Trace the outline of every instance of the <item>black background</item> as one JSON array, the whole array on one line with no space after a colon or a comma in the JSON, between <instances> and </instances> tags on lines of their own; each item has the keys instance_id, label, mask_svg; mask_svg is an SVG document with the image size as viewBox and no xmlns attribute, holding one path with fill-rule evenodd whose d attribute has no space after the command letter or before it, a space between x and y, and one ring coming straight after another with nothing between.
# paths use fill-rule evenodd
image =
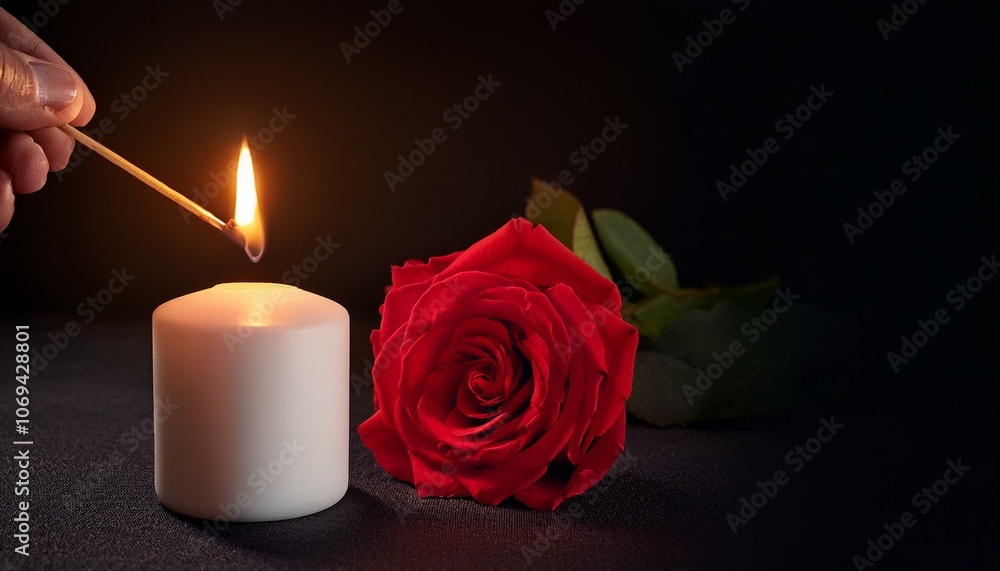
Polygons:
<instances>
[{"instance_id":1,"label":"black background","mask_svg":"<svg viewBox=\"0 0 1000 571\"><path fill-rule=\"evenodd\" d=\"M404 2L404 10L348 64L340 48L383 2L319 7L312 3L245 0L221 22L211 2L76 2L62 6L38 33L84 77L99 104L93 125L108 116L115 122L104 143L189 196L235 156L241 136L263 128L277 107L297 116L254 160L269 240L262 262L252 265L216 231L196 221L186 224L176 206L94 155L35 195L18 197L16 214L0 243L0 316L4 322L74 314L78 304L106 285L112 269L126 268L137 279L100 315L101 322L146 321L158 303L226 280L276 281L311 254L319 237L341 244L300 286L344 303L359 323L373 320L391 264L463 249L523 210L531 176L554 180L577 148L600 134L605 118L619 116L629 127L569 188L588 206L624 209L648 228L674 257L683 285L748 282L776 274L807 302L853 317L855 345L823 379L832 388L799 407L878 419L903 441L917 450L911 467L917 481L935 476L944 459L961 456L979 469L980 487L957 501L950 516L978 535L929 536L906 547L920 563L920 548L940 553L960 548L977 564L996 567L997 280L990 282L896 375L885 356L946 302L947 292L973 275L997 247L997 3L929 1L886 41L875 23L892 15L892 2L752 2L744 12L731 2L585 2L553 31L543 13L557 2ZM714 183L775 132L775 121L805 102L813 85L835 94L739 191L722 201ZM852 245L841 227L901 175L901 164L933 143L937 129L950 127L962 137ZM436 127L446 127L448 139L392 193L382 175ZM737 19L680 74L670 55L727 7ZM503 85L455 132L441 119L444 110L472 93L480 75L491 75ZM140 83L148 64L171 75L123 120L110 108L114 100ZM232 211L232 189L225 190L207 206L225 220ZM13 15L30 17L41 9L34 2L3 2ZM878 528L883 511L852 514L858 525Z\"/></svg>"}]
</instances>

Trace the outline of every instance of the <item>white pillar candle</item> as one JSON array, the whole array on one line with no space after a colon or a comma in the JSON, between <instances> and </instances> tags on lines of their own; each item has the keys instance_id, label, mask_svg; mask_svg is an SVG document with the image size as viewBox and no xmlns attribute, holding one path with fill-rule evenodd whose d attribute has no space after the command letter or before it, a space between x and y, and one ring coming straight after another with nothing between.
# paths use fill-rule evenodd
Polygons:
<instances>
[{"instance_id":1,"label":"white pillar candle","mask_svg":"<svg viewBox=\"0 0 1000 571\"><path fill-rule=\"evenodd\" d=\"M259 283L234 283L220 285L166 302L153 313L153 366L154 402L158 412L155 427L155 490L162 504L173 511L194 517L224 522L282 520L311 514L332 506L344 496L348 485L349 431L349 316L341 304L287 285Z\"/></svg>"}]
</instances>

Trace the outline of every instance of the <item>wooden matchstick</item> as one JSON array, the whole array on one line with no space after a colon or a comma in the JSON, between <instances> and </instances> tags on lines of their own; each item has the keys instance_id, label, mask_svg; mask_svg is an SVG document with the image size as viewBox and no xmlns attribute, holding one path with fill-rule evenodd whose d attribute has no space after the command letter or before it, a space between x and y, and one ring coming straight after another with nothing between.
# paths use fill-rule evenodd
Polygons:
<instances>
[{"instance_id":1,"label":"wooden matchstick","mask_svg":"<svg viewBox=\"0 0 1000 571\"><path fill-rule=\"evenodd\" d=\"M74 139L132 175L206 222L227 234L232 238L232 228L217 217L190 199L181 194L92 138L73 127L68 125L62 125L60 128Z\"/></svg>"}]
</instances>

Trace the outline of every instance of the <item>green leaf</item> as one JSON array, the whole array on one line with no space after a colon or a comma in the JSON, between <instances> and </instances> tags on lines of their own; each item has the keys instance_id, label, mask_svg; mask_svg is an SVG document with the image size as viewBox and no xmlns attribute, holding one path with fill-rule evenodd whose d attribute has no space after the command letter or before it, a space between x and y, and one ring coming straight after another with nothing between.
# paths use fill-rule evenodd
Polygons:
<instances>
[{"instance_id":1,"label":"green leaf","mask_svg":"<svg viewBox=\"0 0 1000 571\"><path fill-rule=\"evenodd\" d=\"M709 294L712 298L712 305L722 302L730 302L742 307L755 311L759 311L775 292L780 282L779 277L772 277L764 280L743 286L730 287L726 286L712 286L709 290Z\"/></svg>"},{"instance_id":2,"label":"green leaf","mask_svg":"<svg viewBox=\"0 0 1000 571\"><path fill-rule=\"evenodd\" d=\"M675 291L680 289L676 269L671 259L645 229L634 220L620 211L607 209L594 210L593 217L594 225L604 250L633 287L645 295L651 296L666 291Z\"/></svg>"},{"instance_id":3,"label":"green leaf","mask_svg":"<svg viewBox=\"0 0 1000 571\"><path fill-rule=\"evenodd\" d=\"M639 351L636 360L632 394L626 405L628 411L639 418L657 426L663 426L701 421L742 417L787 408L794 401L801 372L802 357L793 345L803 332L792 315L784 315L755 341L748 338L743 330L749 319L759 314L760 308L750 308L740 303L722 299L710 309L694 309L664 329L657 351ZM735 341L742 344L735 354L731 352Z\"/></svg>"},{"instance_id":4,"label":"green leaf","mask_svg":"<svg viewBox=\"0 0 1000 571\"><path fill-rule=\"evenodd\" d=\"M696 290L688 289L670 293L661 293L653 297L639 301L629 308L626 319L639 330L640 334L655 341L659 338L663 329L681 318L693 309L704 308L710 306L710 300L704 290Z\"/></svg>"},{"instance_id":5,"label":"green leaf","mask_svg":"<svg viewBox=\"0 0 1000 571\"><path fill-rule=\"evenodd\" d=\"M627 411L645 422L661 427L677 424L682 425L703 419L703 400L693 398L689 400L685 393L684 385L696 387L697 372L695 368L684 362L669 355L652 351L639 351L636 356L631 397L626 404Z\"/></svg>"},{"instance_id":6,"label":"green leaf","mask_svg":"<svg viewBox=\"0 0 1000 571\"><path fill-rule=\"evenodd\" d=\"M601 254L599 246L588 221L582 205L576 197L566 190L552 186L537 179L532 179L532 192L525 210L526 218L530 221L541 225L603 276L611 280L611 273Z\"/></svg>"},{"instance_id":7,"label":"green leaf","mask_svg":"<svg viewBox=\"0 0 1000 571\"><path fill-rule=\"evenodd\" d=\"M567 190L554 187L537 179L532 179L532 192L525 209L525 217L531 222L542 225L554 236L569 248L573 250L573 239L577 213L583 209L582 204Z\"/></svg>"},{"instance_id":8,"label":"green leaf","mask_svg":"<svg viewBox=\"0 0 1000 571\"><path fill-rule=\"evenodd\" d=\"M667 292L643 300L630 307L626 317L643 335L654 340L659 339L663 330L685 316L689 312L695 309L709 309L721 302L729 302L758 311L774 291L780 281L776 277L749 285L738 287L713 287L702 289L694 289L690 288Z\"/></svg>"},{"instance_id":9,"label":"green leaf","mask_svg":"<svg viewBox=\"0 0 1000 571\"><path fill-rule=\"evenodd\" d=\"M572 241L572 249L576 254L607 279L612 279L610 270L605 262L584 210L582 208L577 211L573 228Z\"/></svg>"}]
</instances>

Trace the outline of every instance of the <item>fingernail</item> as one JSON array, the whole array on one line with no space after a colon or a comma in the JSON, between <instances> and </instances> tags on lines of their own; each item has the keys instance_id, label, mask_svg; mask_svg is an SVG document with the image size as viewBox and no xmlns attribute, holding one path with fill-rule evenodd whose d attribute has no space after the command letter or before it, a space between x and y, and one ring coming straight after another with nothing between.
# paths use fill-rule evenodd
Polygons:
<instances>
[{"instance_id":1,"label":"fingernail","mask_svg":"<svg viewBox=\"0 0 1000 571\"><path fill-rule=\"evenodd\" d=\"M75 77L71 72L63 67L43 61L28 62L35 74L38 100L43 105L54 110L60 110L69 105L76 97L78 91Z\"/></svg>"}]
</instances>

